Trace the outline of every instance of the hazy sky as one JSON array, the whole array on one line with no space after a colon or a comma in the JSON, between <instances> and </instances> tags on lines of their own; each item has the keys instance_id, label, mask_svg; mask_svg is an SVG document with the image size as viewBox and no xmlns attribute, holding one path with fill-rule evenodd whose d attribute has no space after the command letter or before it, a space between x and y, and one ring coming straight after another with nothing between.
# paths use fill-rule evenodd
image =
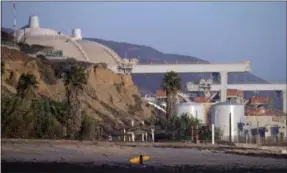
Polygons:
<instances>
[{"instance_id":1,"label":"hazy sky","mask_svg":"<svg viewBox=\"0 0 287 173\"><path fill-rule=\"evenodd\" d=\"M245 60L251 60L253 73L260 77L270 81L286 80L286 2L17 2L17 25L20 27L26 24L30 15L38 15L40 19L40 23L41 27L52 28L70 34L73 28L81 28L83 36L138 44L150 46L166 53L175 53L193 56L213 62L239 62ZM7 27L12 27L13 23L13 11L11 2L2 2L2 26Z\"/></svg>"}]
</instances>

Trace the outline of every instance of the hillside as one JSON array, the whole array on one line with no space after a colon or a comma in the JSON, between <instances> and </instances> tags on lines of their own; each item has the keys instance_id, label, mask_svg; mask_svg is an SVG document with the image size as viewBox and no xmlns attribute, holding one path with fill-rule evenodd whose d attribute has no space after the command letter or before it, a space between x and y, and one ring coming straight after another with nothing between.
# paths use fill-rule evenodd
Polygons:
<instances>
[{"instance_id":1,"label":"hillside","mask_svg":"<svg viewBox=\"0 0 287 173\"><path fill-rule=\"evenodd\" d=\"M88 74L88 83L84 88L84 92L79 96L82 104L82 108L87 114L89 116L99 121L104 126L104 130L108 132L114 129L121 128L130 125L130 120L134 119L138 122L149 117L151 114L151 110L147 107L145 102L141 99L140 94L137 88L134 84L130 76L118 75L114 73L102 65L100 64L96 64L82 63L89 69ZM38 97L48 97L57 101L63 101L65 98L65 89L64 84L59 74L67 64L66 60L59 61L28 57L20 52L11 50L1 46L2 54L2 60L5 64L5 70L1 82L2 94L16 93L16 88L18 80L21 74L29 72L35 75L38 82L39 82L37 92Z\"/></svg>"}]
</instances>

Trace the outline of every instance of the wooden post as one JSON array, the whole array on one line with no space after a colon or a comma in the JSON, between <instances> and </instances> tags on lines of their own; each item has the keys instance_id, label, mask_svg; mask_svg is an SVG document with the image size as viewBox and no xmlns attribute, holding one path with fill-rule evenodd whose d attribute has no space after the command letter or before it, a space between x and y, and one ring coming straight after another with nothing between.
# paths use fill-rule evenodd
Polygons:
<instances>
[{"instance_id":1,"label":"wooden post","mask_svg":"<svg viewBox=\"0 0 287 173\"><path fill-rule=\"evenodd\" d=\"M193 126L191 126L191 140L193 143Z\"/></svg>"}]
</instances>

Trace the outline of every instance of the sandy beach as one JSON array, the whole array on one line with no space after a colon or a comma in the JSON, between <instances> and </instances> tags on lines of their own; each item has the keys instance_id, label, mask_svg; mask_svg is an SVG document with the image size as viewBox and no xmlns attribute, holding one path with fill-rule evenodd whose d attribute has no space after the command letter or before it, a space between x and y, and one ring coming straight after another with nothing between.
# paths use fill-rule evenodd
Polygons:
<instances>
[{"instance_id":1,"label":"sandy beach","mask_svg":"<svg viewBox=\"0 0 287 173\"><path fill-rule=\"evenodd\" d=\"M130 172L174 172L178 171L183 172L197 171L212 172L246 172L250 171L263 172L287 172L287 158L262 157L255 157L243 155L229 154L223 152L210 150L200 150L193 148L169 148L143 147L133 147L125 146L109 143L86 144L82 143L44 143L30 142L26 143L12 142L2 142L2 172L61 172L70 171L79 172L123 172L121 171ZM141 154L151 156L151 160L142 165L132 165L127 161L132 158Z\"/></svg>"}]
</instances>

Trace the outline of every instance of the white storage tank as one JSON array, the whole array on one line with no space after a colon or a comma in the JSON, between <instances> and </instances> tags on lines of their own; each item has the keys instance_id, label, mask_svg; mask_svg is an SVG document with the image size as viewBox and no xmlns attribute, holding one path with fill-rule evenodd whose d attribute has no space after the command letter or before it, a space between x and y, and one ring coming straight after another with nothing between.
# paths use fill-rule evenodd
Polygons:
<instances>
[{"instance_id":1,"label":"white storage tank","mask_svg":"<svg viewBox=\"0 0 287 173\"><path fill-rule=\"evenodd\" d=\"M210 120L211 122L208 123L213 124L214 124L215 127L220 129L222 133L222 139L224 140L228 140L230 135L230 116L231 118L231 138L233 142L235 138L235 137L239 135L240 131L244 129L240 129L240 123L245 123L245 108L243 104L242 104L223 102L224 103L219 103L214 105L211 109Z\"/></svg>"},{"instance_id":2,"label":"white storage tank","mask_svg":"<svg viewBox=\"0 0 287 173\"><path fill-rule=\"evenodd\" d=\"M184 114L189 114L187 115L192 116L199 119L201 122L201 123L205 124L207 123L205 117L205 106L202 104L197 103L193 102L182 102L184 103L177 104L176 107L176 115L178 116L182 116Z\"/></svg>"}]
</instances>

